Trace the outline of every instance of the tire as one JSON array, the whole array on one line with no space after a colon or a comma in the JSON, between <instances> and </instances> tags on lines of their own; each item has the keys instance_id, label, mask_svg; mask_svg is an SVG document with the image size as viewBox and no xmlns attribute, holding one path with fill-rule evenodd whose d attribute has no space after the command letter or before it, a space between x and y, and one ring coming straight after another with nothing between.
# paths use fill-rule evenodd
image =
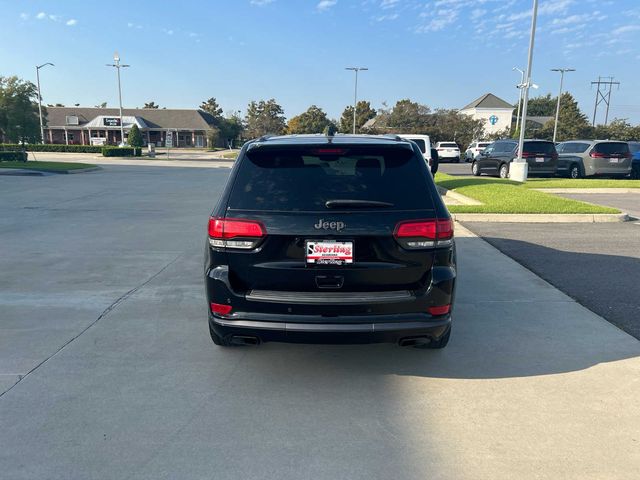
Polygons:
<instances>
[{"instance_id":1,"label":"tire","mask_svg":"<svg viewBox=\"0 0 640 480\"><path fill-rule=\"evenodd\" d=\"M509 177L509 169L508 164L504 163L500 166L499 173L499 177L503 179L508 179Z\"/></svg>"},{"instance_id":2,"label":"tire","mask_svg":"<svg viewBox=\"0 0 640 480\"><path fill-rule=\"evenodd\" d=\"M471 168L473 176L480 176L481 174L477 161L473 161Z\"/></svg>"},{"instance_id":3,"label":"tire","mask_svg":"<svg viewBox=\"0 0 640 480\"><path fill-rule=\"evenodd\" d=\"M572 164L570 167L568 175L570 179L578 179L582 177L580 168L578 164Z\"/></svg>"},{"instance_id":4,"label":"tire","mask_svg":"<svg viewBox=\"0 0 640 480\"><path fill-rule=\"evenodd\" d=\"M421 349L441 349L445 348L448 344L450 338L451 330L450 326L446 333L441 336L437 341L432 341L427 344L423 344L415 345L414 348Z\"/></svg>"},{"instance_id":5,"label":"tire","mask_svg":"<svg viewBox=\"0 0 640 480\"><path fill-rule=\"evenodd\" d=\"M228 347L233 345L228 342L222 337L219 336L213 329L209 323L209 330L211 338L214 344L218 346Z\"/></svg>"}]
</instances>

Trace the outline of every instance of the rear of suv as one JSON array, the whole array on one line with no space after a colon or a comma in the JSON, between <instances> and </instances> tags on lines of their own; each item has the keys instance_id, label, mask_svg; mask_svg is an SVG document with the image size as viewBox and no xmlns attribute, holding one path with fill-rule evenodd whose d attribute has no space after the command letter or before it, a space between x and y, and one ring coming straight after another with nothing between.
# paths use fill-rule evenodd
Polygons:
<instances>
[{"instance_id":1,"label":"rear of suv","mask_svg":"<svg viewBox=\"0 0 640 480\"><path fill-rule=\"evenodd\" d=\"M441 162L446 161L456 162L460 162L460 150L458 145L454 142L438 142L435 147L438 153L439 159Z\"/></svg>"},{"instance_id":2,"label":"rear of suv","mask_svg":"<svg viewBox=\"0 0 640 480\"><path fill-rule=\"evenodd\" d=\"M632 169L632 156L629 143L621 141L595 140L574 140L560 143L557 147L559 155L558 174L567 176L571 178L579 178L587 176L606 176L623 177L629 175Z\"/></svg>"},{"instance_id":3,"label":"rear of suv","mask_svg":"<svg viewBox=\"0 0 640 480\"><path fill-rule=\"evenodd\" d=\"M472 163L472 173L476 176L483 174L495 175L501 178L508 178L510 165L512 161L518 157L518 142L514 140L498 140L487 146L475 159ZM550 176L555 175L557 169L558 155L554 142L543 140L524 140L522 158L528 162L528 176Z\"/></svg>"},{"instance_id":4,"label":"rear of suv","mask_svg":"<svg viewBox=\"0 0 640 480\"><path fill-rule=\"evenodd\" d=\"M388 342L440 349L448 343L455 290L456 262L452 220L438 193L418 146L399 137L306 135L263 138L244 144L223 193L210 217L205 257L205 280L211 338L216 345L253 344L270 341L314 343L355 343Z\"/></svg>"}]
</instances>

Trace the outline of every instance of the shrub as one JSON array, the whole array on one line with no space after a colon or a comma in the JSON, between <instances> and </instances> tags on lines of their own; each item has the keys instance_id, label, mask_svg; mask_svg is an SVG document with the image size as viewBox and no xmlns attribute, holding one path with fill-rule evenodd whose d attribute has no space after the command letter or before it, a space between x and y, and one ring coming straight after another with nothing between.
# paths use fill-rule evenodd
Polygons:
<instances>
[{"instance_id":1,"label":"shrub","mask_svg":"<svg viewBox=\"0 0 640 480\"><path fill-rule=\"evenodd\" d=\"M101 153L105 157L126 157L141 156L142 148L126 147L102 147Z\"/></svg>"},{"instance_id":2,"label":"shrub","mask_svg":"<svg viewBox=\"0 0 640 480\"><path fill-rule=\"evenodd\" d=\"M24 145L12 144L0 144L0 151L7 151L22 150L23 148L28 151L41 152L57 152L80 153L101 153L102 146L76 145L52 144L28 144Z\"/></svg>"},{"instance_id":3,"label":"shrub","mask_svg":"<svg viewBox=\"0 0 640 480\"><path fill-rule=\"evenodd\" d=\"M141 133L137 125L135 123L131 128L128 137L128 144L132 147L143 147L143 141Z\"/></svg>"},{"instance_id":4,"label":"shrub","mask_svg":"<svg viewBox=\"0 0 640 480\"><path fill-rule=\"evenodd\" d=\"M28 155L25 151L0 151L0 162L5 161L17 161L26 162Z\"/></svg>"}]
</instances>

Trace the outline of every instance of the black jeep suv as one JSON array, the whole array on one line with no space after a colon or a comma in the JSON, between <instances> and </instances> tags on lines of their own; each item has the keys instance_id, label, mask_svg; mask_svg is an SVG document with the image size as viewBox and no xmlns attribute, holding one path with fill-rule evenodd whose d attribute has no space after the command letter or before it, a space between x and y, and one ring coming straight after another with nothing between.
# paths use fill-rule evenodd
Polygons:
<instances>
[{"instance_id":1,"label":"black jeep suv","mask_svg":"<svg viewBox=\"0 0 640 480\"><path fill-rule=\"evenodd\" d=\"M253 344L268 341L315 343L352 343L391 342L428 348L443 348L449 341L456 274L456 262L452 220L439 195L422 153L413 142L390 136L308 135L259 138L244 145L232 170L223 194L209 219L205 258L205 279L211 338L216 345Z\"/></svg>"}]
</instances>

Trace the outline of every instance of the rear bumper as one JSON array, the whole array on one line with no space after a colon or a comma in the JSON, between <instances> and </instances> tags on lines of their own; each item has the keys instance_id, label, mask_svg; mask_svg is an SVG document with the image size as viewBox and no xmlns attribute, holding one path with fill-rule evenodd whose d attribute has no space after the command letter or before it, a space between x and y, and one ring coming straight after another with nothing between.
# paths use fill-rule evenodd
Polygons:
<instances>
[{"instance_id":1,"label":"rear bumper","mask_svg":"<svg viewBox=\"0 0 640 480\"><path fill-rule=\"evenodd\" d=\"M321 343L326 344L393 343L397 343L402 338L425 337L436 340L446 333L451 324L451 315L432 317L425 314L379 315L367 317L350 318L331 317L332 323L319 323L328 319L321 317L293 316L289 321L276 321L272 318L264 319L273 315L251 315L261 319L226 319L209 314L209 326L220 336L229 339L234 336L253 337L259 338L263 342ZM343 323L348 321L361 323Z\"/></svg>"}]
</instances>

